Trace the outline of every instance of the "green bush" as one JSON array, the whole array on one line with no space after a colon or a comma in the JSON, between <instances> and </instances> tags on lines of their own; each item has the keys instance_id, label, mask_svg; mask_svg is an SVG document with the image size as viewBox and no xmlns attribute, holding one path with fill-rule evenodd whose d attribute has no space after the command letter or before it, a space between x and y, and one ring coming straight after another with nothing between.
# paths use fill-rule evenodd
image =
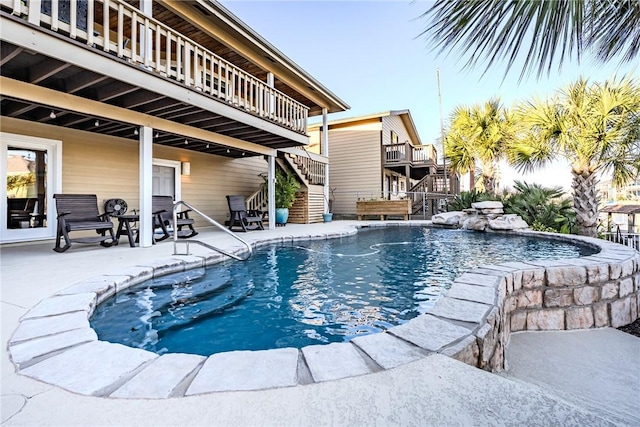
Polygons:
<instances>
[{"instance_id":1,"label":"green bush","mask_svg":"<svg viewBox=\"0 0 640 427\"><path fill-rule=\"evenodd\" d=\"M275 208L291 208L295 200L297 191L300 185L296 178L293 174L276 169L275 192Z\"/></svg>"},{"instance_id":2,"label":"green bush","mask_svg":"<svg viewBox=\"0 0 640 427\"><path fill-rule=\"evenodd\" d=\"M516 180L514 185L516 193L503 198L504 212L518 215L536 231L549 231L570 234L575 233L576 216L570 200L561 198L565 195L560 187L550 188L543 187L537 184L528 184Z\"/></svg>"},{"instance_id":3,"label":"green bush","mask_svg":"<svg viewBox=\"0 0 640 427\"><path fill-rule=\"evenodd\" d=\"M486 192L477 192L474 188L474 190L467 192L464 191L454 197L454 199L449 203L448 208L449 211L460 211L471 208L472 203L491 200L495 200L495 197L490 194Z\"/></svg>"}]
</instances>

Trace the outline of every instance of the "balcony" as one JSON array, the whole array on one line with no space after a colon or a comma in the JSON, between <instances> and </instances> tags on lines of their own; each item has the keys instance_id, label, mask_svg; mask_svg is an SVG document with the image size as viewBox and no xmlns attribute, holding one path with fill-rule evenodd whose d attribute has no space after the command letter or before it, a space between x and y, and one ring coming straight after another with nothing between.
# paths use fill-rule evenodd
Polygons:
<instances>
[{"instance_id":1,"label":"balcony","mask_svg":"<svg viewBox=\"0 0 640 427\"><path fill-rule=\"evenodd\" d=\"M273 148L300 145L301 137L305 137L309 107L220 56L206 47L158 20L142 14L140 10L121 0L66 1L62 0L0 0L3 22L22 22L26 25L40 27L43 32L105 57L112 57L114 61L134 67L131 73L145 72L164 82L171 81L195 94L185 98L192 99L196 96L204 96L226 106L295 133L295 143L282 132L271 133L265 132L259 122L247 120L238 125L238 114L233 114L232 121L221 109L196 107L188 102L177 103L166 101L168 97L147 77L148 85L128 79L128 72L105 80L98 69L82 68L83 65L65 63L62 56L46 56L50 53L7 42L3 33L2 54L3 76L123 107L186 124L214 132ZM35 120L23 112L31 107L3 93L3 109L12 117ZM104 132L116 136L131 135L134 128L124 123L110 123L112 131ZM185 140L169 134L166 145L176 145ZM66 82L57 87L50 81L53 77ZM97 116L85 117L87 122L93 124ZM39 72L43 73L40 80L32 78ZM87 81L79 82L81 71ZM44 105L40 115L51 109ZM28 55L38 54L37 59L30 59ZM93 76L87 76L87 71L93 71ZM133 94L137 95L135 100L129 101ZM82 121L77 117L69 121ZM117 79L117 89L113 79Z\"/></svg>"},{"instance_id":2,"label":"balcony","mask_svg":"<svg viewBox=\"0 0 640 427\"><path fill-rule=\"evenodd\" d=\"M411 179L418 180L422 179L424 176L435 173L435 148L431 145L413 145L408 142L403 143L384 145L382 147L382 152L383 166L386 168L407 176L408 175Z\"/></svg>"},{"instance_id":3,"label":"balcony","mask_svg":"<svg viewBox=\"0 0 640 427\"><path fill-rule=\"evenodd\" d=\"M434 147L431 145L421 145L415 146L407 142L400 144L394 144L384 145L383 148L385 166L404 165L408 164L413 166L424 165L433 165L435 154Z\"/></svg>"}]
</instances>

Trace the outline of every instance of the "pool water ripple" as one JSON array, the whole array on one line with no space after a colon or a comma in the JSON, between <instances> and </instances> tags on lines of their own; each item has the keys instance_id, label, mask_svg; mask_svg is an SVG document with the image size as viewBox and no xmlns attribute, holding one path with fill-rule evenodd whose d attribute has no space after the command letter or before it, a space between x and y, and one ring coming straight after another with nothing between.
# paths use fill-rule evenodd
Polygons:
<instances>
[{"instance_id":1,"label":"pool water ripple","mask_svg":"<svg viewBox=\"0 0 640 427\"><path fill-rule=\"evenodd\" d=\"M115 342L160 353L177 352L206 355L233 350L258 350L287 347L301 348L308 345L347 341L354 337L382 331L406 322L429 309L447 290L455 277L476 266L514 260L555 259L589 255L593 250L569 243L519 236L505 236L461 231L411 227L359 231L358 236L285 245L272 245L259 249L249 262L227 261L207 269L196 269L163 277L134 286L101 304L90 321L101 340Z\"/></svg>"}]
</instances>

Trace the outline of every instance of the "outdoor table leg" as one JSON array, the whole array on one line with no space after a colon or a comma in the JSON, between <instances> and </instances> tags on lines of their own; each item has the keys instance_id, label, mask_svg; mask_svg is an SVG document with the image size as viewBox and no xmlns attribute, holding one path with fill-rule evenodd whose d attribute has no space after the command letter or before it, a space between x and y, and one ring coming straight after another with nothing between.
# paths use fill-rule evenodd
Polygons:
<instances>
[{"instance_id":1,"label":"outdoor table leg","mask_svg":"<svg viewBox=\"0 0 640 427\"><path fill-rule=\"evenodd\" d=\"M118 229L116 235L116 240L118 240L123 233L124 230L126 230L127 236L131 247L135 247L136 245L137 236L138 235L134 236L134 232L131 225L133 222L137 221L138 217L124 217L120 216L122 217L118 217L119 223Z\"/></svg>"}]
</instances>

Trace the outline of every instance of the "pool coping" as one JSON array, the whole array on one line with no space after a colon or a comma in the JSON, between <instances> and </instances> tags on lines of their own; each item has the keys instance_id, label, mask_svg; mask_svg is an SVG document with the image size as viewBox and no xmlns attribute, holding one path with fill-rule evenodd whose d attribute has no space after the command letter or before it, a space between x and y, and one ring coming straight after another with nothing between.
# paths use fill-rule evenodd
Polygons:
<instances>
[{"instance_id":1,"label":"pool coping","mask_svg":"<svg viewBox=\"0 0 640 427\"><path fill-rule=\"evenodd\" d=\"M218 255L173 257L122 269L116 273L98 276L77 283L40 302L23 316L9 343L10 357L19 373L80 394L118 398L167 398L223 391L250 390L295 386L338 379L390 369L434 354L442 354L489 371L498 371L506 368L504 355L511 331L577 329L623 325L636 319L640 310L640 253L624 246L586 237L524 231L512 233L579 242L601 248L600 252L591 256L571 259L508 263L481 266L456 278L448 295L440 299L429 312L385 332L356 338L349 342L309 346L302 349L282 349L217 353L208 357L186 354L158 354L117 344L99 341L88 320L98 304L118 291L151 278L217 263L226 258ZM261 239L253 242L254 248L266 244L343 237L358 232L355 226L351 231ZM424 223L379 223L366 227L418 226L425 227Z\"/></svg>"}]
</instances>

